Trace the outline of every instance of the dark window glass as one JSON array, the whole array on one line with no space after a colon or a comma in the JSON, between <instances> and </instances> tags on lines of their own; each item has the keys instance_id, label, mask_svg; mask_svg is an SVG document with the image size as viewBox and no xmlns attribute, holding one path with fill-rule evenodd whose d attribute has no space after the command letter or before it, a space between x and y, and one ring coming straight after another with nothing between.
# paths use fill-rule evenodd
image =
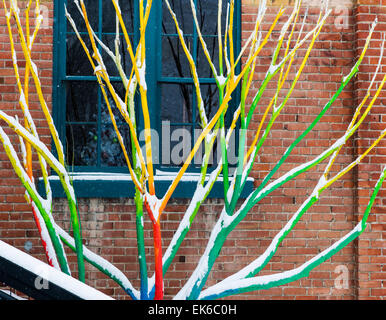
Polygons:
<instances>
[{"instance_id":1,"label":"dark window glass","mask_svg":"<svg viewBox=\"0 0 386 320\"><path fill-rule=\"evenodd\" d=\"M93 71L92 67L82 46L78 38L74 33L69 33L71 34L67 34L66 43L66 75L71 76L93 76ZM92 48L89 39L83 36L84 41L88 48Z\"/></svg>"},{"instance_id":2,"label":"dark window glass","mask_svg":"<svg viewBox=\"0 0 386 320\"><path fill-rule=\"evenodd\" d=\"M98 133L97 125L70 124L66 124L66 137L67 163L73 166L97 166Z\"/></svg>"}]
</instances>

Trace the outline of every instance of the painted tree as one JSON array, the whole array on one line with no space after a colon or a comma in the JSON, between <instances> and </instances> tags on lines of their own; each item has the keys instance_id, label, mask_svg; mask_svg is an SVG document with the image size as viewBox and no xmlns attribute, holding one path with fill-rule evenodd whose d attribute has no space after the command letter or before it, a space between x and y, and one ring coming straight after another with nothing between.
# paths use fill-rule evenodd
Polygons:
<instances>
[{"instance_id":1,"label":"painted tree","mask_svg":"<svg viewBox=\"0 0 386 320\"><path fill-rule=\"evenodd\" d=\"M262 25L267 9L265 0L260 1L255 27L239 54L236 54L233 35L235 0L228 1L227 11L222 13L223 1L218 0L218 66L214 63L201 32L194 0L186 1L190 6L199 41L217 85L219 97L217 109L212 117L208 116L195 63L172 5L164 0L175 25L175 30L190 67L202 131L164 196L160 199L156 196L146 74L146 32L153 1L138 1L140 32L138 44L135 48L125 25L119 1L113 0L116 26L115 53L103 43L91 26L87 9L83 0L74 1L85 23L87 36L80 32L71 15L66 10L66 15L94 71L135 188L137 243L141 285L139 289L134 288L129 279L117 268L102 257L92 252L83 244L77 202L64 150L42 91L37 68L31 57L33 47L42 19L39 0L29 2L23 20L16 0L3 0L16 78L20 97L19 104L24 116L22 124L19 119L0 110L0 119L20 137L21 160L7 133L0 126L0 139L16 173L26 190L27 199L30 204L49 264L65 273L71 274L64 247L68 246L76 253L79 279L85 281L85 260L115 281L133 299L164 299L164 276L176 255L202 205L217 180L223 183L224 207L210 235L205 250L192 274L174 299L213 299L285 284L307 276L311 270L318 266L355 239L365 230L369 214L386 175L386 167L381 172L361 221L351 232L297 268L271 275L258 276L259 272L269 263L280 245L305 213L317 202L322 193L361 162L386 135L385 129L371 146L353 162L334 175L331 170L343 147L365 120L382 90L386 79L386 75L373 95L371 93L381 66L384 43L378 65L366 95L357 107L345 133L321 153L308 162L299 165L276 179L272 179L296 147L313 130L357 73L370 43L377 21L371 27L363 52L349 74L344 76L338 89L307 128L291 144L274 167L245 200L240 198L248 177L263 145L281 112L287 105L305 67L314 45L331 11L325 2L321 8L319 18L310 31L304 31L308 13L301 19L301 1L297 1L281 29L267 72L250 105L247 104L259 55L271 39L272 32L279 26L279 20L287 11L281 7L268 31L262 32ZM227 237L255 206L274 191L301 174L312 169L324 161L328 162L309 196L277 234L261 256L251 258L251 262L220 282L204 289L207 279ZM160 223L169 201L201 146L204 151L199 178L195 192L168 247L162 248ZM52 192L49 179L50 169L57 174L66 194L71 215L73 237L54 221ZM29 107L29 80L31 76L47 122L57 156L41 140ZM144 214L149 216L153 226L155 274L149 277L144 241ZM276 83L275 93L265 111L257 130L250 129L252 118L269 83ZM112 84L100 50L104 50L117 67L125 90L125 99L121 98ZM232 174L227 156L230 138L239 123L237 166ZM37 192L32 163L33 151L37 154L45 187L45 197ZM12 26L16 26L20 43L26 64L23 83L17 60ZM236 88L241 88L240 104L234 113L231 125L227 127L224 119L229 110L229 103ZM119 49L121 32L132 64L132 72L125 74ZM124 141L124 137L116 120L117 109L130 129L130 151ZM207 170L215 142L221 145L221 158L212 172ZM145 127L145 145L143 149L138 139L137 117L139 111L140 107ZM28 15L34 3L36 22L32 31ZM296 58L301 62L293 80L289 76ZM247 144L247 131L254 133L253 141ZM226 15L226 24L222 26L222 15ZM298 54L304 46L303 55Z\"/></svg>"}]
</instances>

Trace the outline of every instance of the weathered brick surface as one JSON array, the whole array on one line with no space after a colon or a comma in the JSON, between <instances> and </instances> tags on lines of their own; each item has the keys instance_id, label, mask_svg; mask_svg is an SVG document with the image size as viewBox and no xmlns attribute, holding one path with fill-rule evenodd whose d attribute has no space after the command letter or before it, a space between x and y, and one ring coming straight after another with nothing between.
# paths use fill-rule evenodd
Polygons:
<instances>
[{"instance_id":1,"label":"weathered brick surface","mask_svg":"<svg viewBox=\"0 0 386 320\"><path fill-rule=\"evenodd\" d=\"M344 133L357 105L363 97L368 86L380 53L381 33L385 31L386 1L346 1L344 10L335 9L321 33L292 97L278 119L255 164L252 174L258 185L289 145L314 118L337 89L343 76L349 73L364 44L370 25L377 15L380 22L359 74L353 83L348 86L319 124L294 151L275 178L297 165L313 158L329 146ZM386 296L384 284L385 276L384 237L386 194L383 188L380 193L370 217L367 231L356 241L310 273L309 277L284 286L243 295L234 299L381 299ZM380 171L385 164L386 146L383 142L359 167L323 193L320 202L305 215L283 243L275 256L261 274L275 273L294 268L311 258L349 232L361 217ZM326 163L323 163L309 173L300 176L262 201L230 235L208 281L212 284L240 269L261 253L310 193ZM135 207L132 200L79 199L79 203L86 246L117 265L138 287L139 278L135 231ZM29 252L40 259L45 259L29 208L25 202L21 185L15 175L2 147L0 149L0 238L24 250L27 243L33 245ZM205 202L166 277L166 295L169 297L177 292L195 267L222 206L221 201L211 199ZM385 97L382 93L357 135L344 148L333 169L336 173L367 149L385 127L386 108L384 104ZM18 97L13 72L3 9L0 9L0 108L11 114L16 113ZM52 50L52 2L48 0L45 4L50 10L49 28L40 31L35 47L34 60L39 68L46 100L51 104ZM163 247L167 246L187 205L186 200L172 200L162 221ZM93 267L87 264L87 283L117 298L126 298L124 292ZM262 51L257 65L250 102L259 87L269 64L273 48L273 42ZM244 42L253 28L256 11L256 1L244 0L242 7L242 33ZM269 86L254 116L248 138L251 141L275 87ZM62 227L69 228L68 209L63 199L55 202L55 216ZM36 95L31 95L31 107L45 141L49 142L46 126L38 106ZM145 220L149 273L153 271L151 224ZM338 289L334 284L342 267L348 271L349 284L347 289ZM277 11L277 6L268 8L267 20L262 29L267 30ZM311 6L308 20L315 22L320 12ZM76 257L68 251L75 277ZM21 71L23 64L21 48L17 47ZM301 59L295 59L295 72L301 63ZM384 60L381 74L377 80L378 85L385 70ZM271 40L277 39L279 31L275 31ZM312 29L312 23L308 23L304 31ZM293 79L293 71L288 78Z\"/></svg>"},{"instance_id":2,"label":"weathered brick surface","mask_svg":"<svg viewBox=\"0 0 386 320\"><path fill-rule=\"evenodd\" d=\"M385 236L386 192L381 190L374 206L372 218L367 230L358 241L358 298L363 299L377 299L385 296L385 282L386 278L384 265L385 259ZM380 48L382 44L382 35L385 31L386 25L386 1L372 1L367 4L362 0L363 6L359 6L355 13L355 18L357 22L357 30L366 30L365 25L372 21L377 17L380 22L372 44L372 51L360 70L357 80L356 100L360 101L365 95L365 87L368 86L375 71L374 64L380 53ZM376 152L372 152L357 168L357 220L361 217L365 209L371 190L379 176L378 172L383 168L386 162L385 150L386 144L383 139ZM385 118L386 110L384 98L386 97L383 90L379 98L374 105L371 115L356 136L357 153L361 153L372 144L382 130L386 129ZM357 50L362 49L365 38L364 33L358 31L356 41ZM376 80L378 85L382 80L383 74L378 76ZM382 62L382 70L384 74L385 58Z\"/></svg>"}]
</instances>

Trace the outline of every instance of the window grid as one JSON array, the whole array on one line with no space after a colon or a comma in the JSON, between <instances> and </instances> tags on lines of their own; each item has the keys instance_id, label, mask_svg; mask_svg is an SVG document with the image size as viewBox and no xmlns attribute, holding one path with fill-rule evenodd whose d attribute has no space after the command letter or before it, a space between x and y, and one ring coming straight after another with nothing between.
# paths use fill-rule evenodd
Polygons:
<instances>
[{"instance_id":1,"label":"window grid","mask_svg":"<svg viewBox=\"0 0 386 320\"><path fill-rule=\"evenodd\" d=\"M59 129L60 136L65 140L66 134L66 127L69 125L97 125L97 152L96 165L84 166L73 166L74 171L93 171L101 169L101 132L102 128L101 117L102 102L103 98L99 86L97 90L98 94L97 101L97 117L96 121L72 121L67 119L65 114L66 102L66 86L75 81L81 81L96 82L96 77L93 75L75 75L67 74L66 65L66 42L60 39L67 39L67 35L76 35L71 29L67 28L67 22L64 16L64 10L62 1L56 0L56 6L60 14L59 21L59 42L56 38L60 45L54 48L54 52L55 60L59 63L55 65L59 72L54 72L54 82L57 88L53 93L54 107L54 117ZM193 87L193 78L183 77L162 76L162 54L156 53L156 66L147 71L154 73L153 78L149 81L154 81L157 88L156 103L152 105L159 106L160 94L159 86L166 84L189 84ZM172 126L190 126L192 133L194 129L198 127L197 119L197 102L194 88L191 95L192 107L192 122L179 122L171 123ZM101 39L107 35L115 36L114 32L103 31L103 9L102 0L98 0L99 17L97 34ZM195 63L197 60L199 41L195 25L192 34L185 34L185 36L192 36L193 40L193 48L192 55ZM214 79L200 77L200 85L215 85L216 83ZM178 37L177 33L164 33L159 29L158 36L160 42L166 36ZM126 171L126 167L119 168L103 167L103 171L119 172ZM119 76L110 76L112 83L120 83L121 80ZM134 32L129 34L134 38L134 46L138 39L139 35ZM138 17L135 11L133 21L135 27L138 21ZM157 1L153 10L162 11ZM217 37L217 35L211 34L204 34L205 38ZM160 115L158 121L155 125L156 129L160 129ZM87 37L88 33L80 30L80 34ZM139 113L139 130L141 127L141 116ZM192 134L192 145L194 144L194 134ZM137 0L135 0L134 8L137 8ZM159 114L159 111L155 110L154 114ZM99 44L97 49L102 50ZM160 24L157 28L161 28ZM159 162L162 163L162 158Z\"/></svg>"}]
</instances>

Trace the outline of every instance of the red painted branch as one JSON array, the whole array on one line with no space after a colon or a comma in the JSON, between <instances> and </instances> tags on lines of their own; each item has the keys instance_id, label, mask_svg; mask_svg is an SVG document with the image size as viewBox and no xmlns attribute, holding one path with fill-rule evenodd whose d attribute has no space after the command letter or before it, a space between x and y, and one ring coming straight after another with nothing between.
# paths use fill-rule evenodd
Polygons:
<instances>
[{"instance_id":1,"label":"red painted branch","mask_svg":"<svg viewBox=\"0 0 386 320\"><path fill-rule=\"evenodd\" d=\"M149 217L153 224L156 224L156 219L155 221L154 215L151 208L150 207L149 203L146 200L146 198L144 204L147 212L149 216Z\"/></svg>"},{"instance_id":2,"label":"red painted branch","mask_svg":"<svg viewBox=\"0 0 386 320\"><path fill-rule=\"evenodd\" d=\"M47 260L49 265L53 267L53 263L48 253L47 244L42 235L42 231L39 219L38 220L37 214L33 205L31 205L32 211L34 218L35 222L37 226L42 243L45 253Z\"/></svg>"},{"instance_id":3,"label":"red painted branch","mask_svg":"<svg viewBox=\"0 0 386 320\"><path fill-rule=\"evenodd\" d=\"M160 222L153 223L154 251L155 249L155 295L154 299L157 300L163 300L164 292L163 276L162 255L162 250L161 231Z\"/></svg>"}]
</instances>

